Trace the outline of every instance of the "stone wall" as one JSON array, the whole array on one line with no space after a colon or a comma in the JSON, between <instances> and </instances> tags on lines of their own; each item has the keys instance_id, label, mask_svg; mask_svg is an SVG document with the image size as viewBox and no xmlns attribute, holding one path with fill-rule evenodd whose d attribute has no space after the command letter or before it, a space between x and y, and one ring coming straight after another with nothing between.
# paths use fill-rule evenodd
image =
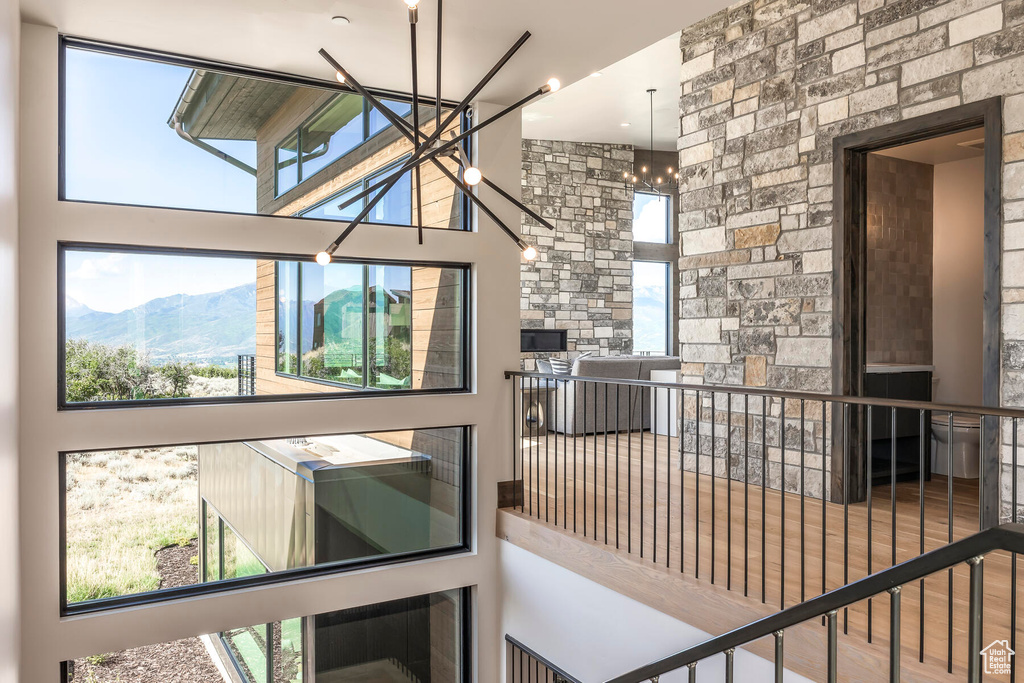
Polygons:
<instances>
[{"instance_id":1,"label":"stone wall","mask_svg":"<svg viewBox=\"0 0 1024 683\"><path fill-rule=\"evenodd\" d=\"M933 254L933 166L871 153L867 160L867 233L866 362L932 365Z\"/></svg>"},{"instance_id":2,"label":"stone wall","mask_svg":"<svg viewBox=\"0 0 1024 683\"><path fill-rule=\"evenodd\" d=\"M522 229L525 239L538 248L538 259L521 263L521 315L523 328L567 329L569 357L588 351L596 355L626 355L632 351L632 209L633 191L622 182L623 173L632 170L633 147L607 144L535 140L523 140L522 201L555 225L556 234L524 215ZM522 354L525 369L534 370L534 354Z\"/></svg>"},{"instance_id":3,"label":"stone wall","mask_svg":"<svg viewBox=\"0 0 1024 683\"><path fill-rule=\"evenodd\" d=\"M1004 95L1002 399L1008 405L1024 405L1024 95L1024 3L1020 0L775 0L743 2L683 30L681 40L683 89L679 149L682 184L680 191L681 352L687 377L701 381L826 392L832 390L832 140L837 136L996 96Z\"/></svg>"}]
</instances>

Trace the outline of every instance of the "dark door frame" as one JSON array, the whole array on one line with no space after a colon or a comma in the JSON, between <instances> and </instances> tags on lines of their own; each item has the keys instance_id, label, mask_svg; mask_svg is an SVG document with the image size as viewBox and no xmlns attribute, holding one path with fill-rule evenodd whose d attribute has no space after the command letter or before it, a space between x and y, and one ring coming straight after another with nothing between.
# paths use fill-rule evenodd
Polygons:
<instances>
[{"instance_id":1,"label":"dark door frame","mask_svg":"<svg viewBox=\"0 0 1024 683\"><path fill-rule=\"evenodd\" d=\"M837 137L833 141L834 208L833 221L833 394L864 396L866 336L864 325L866 293L866 156L874 151L979 127L984 128L984 262L983 401L985 406L999 406L1000 400L1001 211L1002 158L1002 97L996 97ZM850 420L849 446L850 481L843 481L843 426L835 413L831 455L832 469L831 489L833 500L843 500L847 490L851 501L862 501L866 495L866 452L857 425L863 418ZM981 496L983 527L997 523L999 512L999 459L986 458L981 467ZM994 420L986 420L983 426L983 453L997 452L998 426Z\"/></svg>"}]
</instances>

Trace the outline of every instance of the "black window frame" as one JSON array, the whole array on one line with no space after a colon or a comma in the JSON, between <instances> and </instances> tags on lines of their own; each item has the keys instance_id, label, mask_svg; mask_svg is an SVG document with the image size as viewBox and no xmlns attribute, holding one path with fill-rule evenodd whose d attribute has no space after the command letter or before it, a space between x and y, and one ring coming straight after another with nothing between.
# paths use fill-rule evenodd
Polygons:
<instances>
[{"instance_id":1,"label":"black window frame","mask_svg":"<svg viewBox=\"0 0 1024 683\"><path fill-rule=\"evenodd\" d=\"M297 188L327 168L328 166L361 147L383 133L394 127L389 121L380 129L375 132L371 132L370 125L370 115L375 110L366 99L362 98L361 128L362 132L360 141L341 152L324 167L313 172L308 178L304 178L302 172L302 158L303 130L337 101L334 96L301 122L298 127L286 134L281 141L275 144L274 151L275 166L274 171L274 198L278 199L287 193ZM278 180L278 170L276 162L278 153L284 144L292 139L296 142L296 184L281 191ZM385 100L409 103L411 115L411 101L384 96L378 99L384 104ZM401 115L396 112L396 116L403 118L408 115ZM341 94L355 94L350 92Z\"/></svg>"},{"instance_id":2,"label":"black window frame","mask_svg":"<svg viewBox=\"0 0 1024 683\"><path fill-rule=\"evenodd\" d=\"M661 265L665 266L665 296L666 302L665 309L665 320L666 342L664 352L665 356L672 357L672 348L674 344L673 335L672 277L673 273L672 262L662 260L634 258L631 262L631 269L637 263L648 263ZM635 325L636 318L634 314L633 321ZM634 347L634 353L638 351Z\"/></svg>"},{"instance_id":3,"label":"black window frame","mask_svg":"<svg viewBox=\"0 0 1024 683\"><path fill-rule=\"evenodd\" d=\"M368 267L381 264L356 261L363 264L363 303L362 314L363 326L362 335L363 361L362 384L357 384L326 378L321 378L302 374L302 317L304 310L303 302L302 267L298 269L297 307L295 313L297 317L296 326L297 334L295 343L297 352L294 372L280 371L280 359L282 351L280 345L275 345L274 367L276 376L303 382L310 382L323 385L342 387L362 393L377 393L403 395L411 391L419 391L411 389L384 389L368 386L368 372L369 354L367 350L369 339L369 328L366 322L370 314L368 302ZM280 270L275 262L275 328L280 330L281 303L280 294ZM466 359L463 357L460 372L465 373ZM468 381L464 374L462 384L466 385ZM394 266L401 264L383 264ZM464 328L463 337L467 333ZM439 391L451 391L445 389Z\"/></svg>"},{"instance_id":4,"label":"black window frame","mask_svg":"<svg viewBox=\"0 0 1024 683\"><path fill-rule=\"evenodd\" d=\"M149 204L68 198L66 190L66 159L67 81L66 54L69 49L84 50L108 55L152 61L187 68L213 70L233 76L275 81L289 85L355 94L355 90L334 80L320 79L164 51L60 34L58 38L58 150L57 179L58 201L73 203L136 207L151 209L265 217L275 219L295 219L296 215L264 214L253 212L242 212L186 207L174 207ZM470 199L460 192L460 225L456 230L471 233L474 229ZM384 89L369 87L365 89L379 99L412 102L411 94ZM473 111L468 108L460 116L461 128L466 131L471 125ZM472 158L472 136L461 143L468 156ZM434 100L422 94L419 99L421 106L433 106ZM442 99L442 108L454 109L459 103ZM284 195L277 195L277 173L274 169L274 186L275 200ZM454 228L422 226L426 230L451 230ZM291 190L297 189L302 183L300 179ZM275 166L278 145L275 145L274 162ZM371 138L387 130L390 126L377 132ZM302 220L327 220L303 217Z\"/></svg>"},{"instance_id":5,"label":"black window frame","mask_svg":"<svg viewBox=\"0 0 1024 683\"><path fill-rule=\"evenodd\" d=\"M377 569L430 559L463 555L473 552L473 502L475 495L472 449L474 425L465 424L352 432L359 435L368 435L412 430L461 429L460 514L460 543L445 547L391 554L384 556L341 561L268 573L260 575L235 578L73 603L67 602L67 542L66 465L68 456L75 453L114 450L118 448L94 449L90 451L65 450L58 453L58 487L59 562L58 581L60 618L94 614L130 607L143 606L224 593L255 587L274 585L304 579L343 574L368 569ZM166 448L221 443L225 441L211 441L133 446L129 448ZM258 436L236 441L258 441L290 438L294 435L280 436ZM329 436L333 434L307 435L310 436ZM203 514L204 508L199 506L199 514Z\"/></svg>"},{"instance_id":6,"label":"black window frame","mask_svg":"<svg viewBox=\"0 0 1024 683\"><path fill-rule=\"evenodd\" d=\"M461 586L457 588L435 591L410 597L426 597L440 593L457 593L459 597L459 622L458 626L460 643L459 661L460 667L458 683L468 683L472 680L475 645L475 625L473 621L473 586ZM303 621L304 648L309 644L304 641L308 634L307 623L322 614L344 611L346 608L297 617ZM64 683L70 680L70 662L63 660L60 664L60 680ZM358 605L354 608L371 606L393 601L384 600L377 603L370 603L366 605ZM311 674L315 678L315 668ZM261 626L257 623L253 628Z\"/></svg>"},{"instance_id":7,"label":"black window frame","mask_svg":"<svg viewBox=\"0 0 1024 683\"><path fill-rule=\"evenodd\" d=\"M664 235L665 241L659 242L652 242L636 240L632 228L631 231L631 237L634 242L642 244L670 245L674 243L672 236L672 207L673 203L671 195L663 193L637 190L634 190L633 204L635 205L637 195L642 195L663 198L665 198L665 226Z\"/></svg>"},{"instance_id":8,"label":"black window frame","mask_svg":"<svg viewBox=\"0 0 1024 683\"><path fill-rule=\"evenodd\" d=\"M216 257L260 260L313 262L313 257L303 254L294 254L162 247L84 242L59 241L57 245L57 411L99 410L192 405L246 404L303 400L354 399L385 395L391 396L442 395L470 393L472 384L472 321L470 304L473 300L471 264L454 262L409 261L382 259L366 259L335 257L333 262L390 266L443 268L461 271L462 289L460 300L460 323L462 331L461 383L458 387L391 390L372 389L314 393L270 394L192 398L166 398L131 400L79 402L66 402L66 286L65 255L66 251L90 251L102 253L118 253ZM275 342L274 370L277 375L278 346ZM305 382L322 383L326 380L302 378ZM275 326L277 321L279 303L275 297ZM275 291L278 286L277 270L275 266ZM334 382L327 382L331 386L340 386Z\"/></svg>"}]
</instances>

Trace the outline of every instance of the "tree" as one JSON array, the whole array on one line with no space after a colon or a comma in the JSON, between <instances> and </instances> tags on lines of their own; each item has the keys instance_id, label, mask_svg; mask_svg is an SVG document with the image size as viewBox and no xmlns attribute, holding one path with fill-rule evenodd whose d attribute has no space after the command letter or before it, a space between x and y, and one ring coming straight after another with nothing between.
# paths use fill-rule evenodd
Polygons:
<instances>
[{"instance_id":1,"label":"tree","mask_svg":"<svg viewBox=\"0 0 1024 683\"><path fill-rule=\"evenodd\" d=\"M159 368L160 373L171 386L171 397L175 398L188 396L188 389L193 375L197 374L196 364L177 361L173 361L164 365Z\"/></svg>"}]
</instances>

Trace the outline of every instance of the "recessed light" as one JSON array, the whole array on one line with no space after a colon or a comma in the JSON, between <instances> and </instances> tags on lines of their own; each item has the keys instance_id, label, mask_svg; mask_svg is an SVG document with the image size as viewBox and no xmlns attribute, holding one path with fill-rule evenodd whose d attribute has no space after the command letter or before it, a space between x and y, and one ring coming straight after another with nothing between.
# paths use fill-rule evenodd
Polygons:
<instances>
[{"instance_id":1,"label":"recessed light","mask_svg":"<svg viewBox=\"0 0 1024 683\"><path fill-rule=\"evenodd\" d=\"M622 127L629 127L631 124L628 122L624 122L619 125Z\"/></svg>"},{"instance_id":2,"label":"recessed light","mask_svg":"<svg viewBox=\"0 0 1024 683\"><path fill-rule=\"evenodd\" d=\"M596 71L590 74L590 78L595 78L600 77L603 75L601 71Z\"/></svg>"},{"instance_id":3,"label":"recessed light","mask_svg":"<svg viewBox=\"0 0 1024 683\"><path fill-rule=\"evenodd\" d=\"M330 20L334 23L340 25L347 25L351 23L351 21L348 17L342 16L335 16Z\"/></svg>"}]
</instances>

